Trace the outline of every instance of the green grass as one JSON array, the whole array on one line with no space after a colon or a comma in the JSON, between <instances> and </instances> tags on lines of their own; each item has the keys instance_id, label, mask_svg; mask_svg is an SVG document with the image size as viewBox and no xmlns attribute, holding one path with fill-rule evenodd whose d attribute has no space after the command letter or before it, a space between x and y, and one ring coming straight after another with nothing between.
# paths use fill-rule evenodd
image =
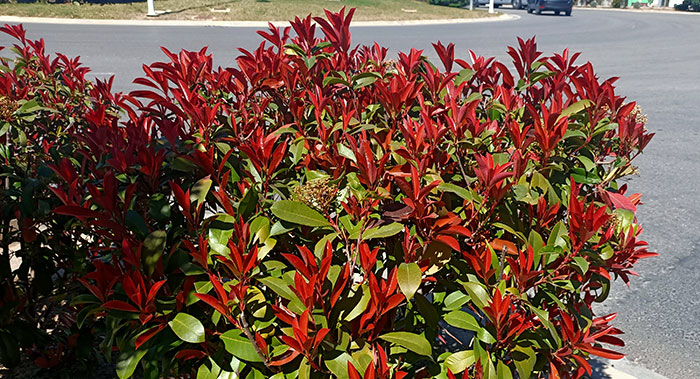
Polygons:
<instances>
[{"instance_id":1,"label":"green grass","mask_svg":"<svg viewBox=\"0 0 700 379\"><path fill-rule=\"evenodd\" d=\"M425 1L409 0L272 0L266 1L244 0L226 1L218 0L155 0L156 11L170 11L157 18L167 20L210 20L233 21L282 21L292 19L298 15L322 15L324 9L337 10L344 6L358 8L353 20L388 20L392 21L405 20L417 20L455 18L478 18L491 16L483 10L475 11L430 5ZM146 1L141 2L114 4L54 4L42 3L0 4L0 15L34 17L47 17L97 19L146 19ZM211 11L229 8L230 12L224 13Z\"/></svg>"}]
</instances>

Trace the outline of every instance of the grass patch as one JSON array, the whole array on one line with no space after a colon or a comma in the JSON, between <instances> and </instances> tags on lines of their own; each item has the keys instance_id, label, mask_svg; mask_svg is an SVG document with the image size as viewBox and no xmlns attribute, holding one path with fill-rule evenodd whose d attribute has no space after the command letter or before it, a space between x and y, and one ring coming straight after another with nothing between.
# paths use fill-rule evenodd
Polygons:
<instances>
[{"instance_id":1,"label":"grass patch","mask_svg":"<svg viewBox=\"0 0 700 379\"><path fill-rule=\"evenodd\" d=\"M270 0L263 1L247 0L222 1L218 0L155 0L156 11L170 11L157 18L167 20L206 20L229 21L280 21L292 19L298 15L322 15L324 9L338 10L344 6L357 8L354 20L385 20L389 21L412 20L470 18L490 17L488 13L482 10L474 11L431 5L424 1L408 0ZM142 2L105 4L81 4L77 3L51 4L40 2L32 3L0 4L0 15L34 17L51 17L85 19L146 19L146 1Z\"/></svg>"}]
</instances>

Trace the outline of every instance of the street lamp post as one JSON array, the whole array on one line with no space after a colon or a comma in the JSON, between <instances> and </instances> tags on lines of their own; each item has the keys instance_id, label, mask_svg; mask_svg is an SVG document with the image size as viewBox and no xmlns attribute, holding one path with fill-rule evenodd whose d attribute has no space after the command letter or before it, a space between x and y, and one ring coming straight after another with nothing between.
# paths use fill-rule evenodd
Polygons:
<instances>
[{"instance_id":1,"label":"street lamp post","mask_svg":"<svg viewBox=\"0 0 700 379\"><path fill-rule=\"evenodd\" d=\"M147 16L151 17L155 17L158 16L158 15L155 10L154 4L154 0L147 0L147 4L148 10Z\"/></svg>"}]
</instances>

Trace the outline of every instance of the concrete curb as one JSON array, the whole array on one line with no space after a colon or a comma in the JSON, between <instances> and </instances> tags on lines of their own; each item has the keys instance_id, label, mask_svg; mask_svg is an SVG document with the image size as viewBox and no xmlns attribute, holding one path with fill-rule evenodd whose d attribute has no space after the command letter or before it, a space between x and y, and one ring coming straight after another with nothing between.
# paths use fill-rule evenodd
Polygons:
<instances>
[{"instance_id":1,"label":"concrete curb","mask_svg":"<svg viewBox=\"0 0 700 379\"><path fill-rule=\"evenodd\" d=\"M254 27L259 28L268 26L268 21L199 21L177 20L159 20L155 19L133 20L112 20L90 19L76 19L8 16L0 16L0 22L5 23L33 23L79 25L110 25L133 26L200 26L233 27ZM494 17L459 19L415 20L397 21L354 21L351 25L364 27L385 26L407 26L430 25L457 24L508 21L515 20L521 17L517 15L505 14ZM285 21L271 21L271 23L279 27L289 26L289 22Z\"/></svg>"},{"instance_id":2,"label":"concrete curb","mask_svg":"<svg viewBox=\"0 0 700 379\"><path fill-rule=\"evenodd\" d=\"M626 9L603 7L574 7L574 9L579 10L604 11L626 12L630 12L650 14L668 14L681 15L700 16L700 12L689 12L669 10L653 9L645 9L647 10L639 9L634 9L624 8Z\"/></svg>"},{"instance_id":3,"label":"concrete curb","mask_svg":"<svg viewBox=\"0 0 700 379\"><path fill-rule=\"evenodd\" d=\"M590 362L593 369L593 372L589 379L669 379L661 375L643 367L636 363L624 358L620 360L608 360L599 358L595 358Z\"/></svg>"}]
</instances>

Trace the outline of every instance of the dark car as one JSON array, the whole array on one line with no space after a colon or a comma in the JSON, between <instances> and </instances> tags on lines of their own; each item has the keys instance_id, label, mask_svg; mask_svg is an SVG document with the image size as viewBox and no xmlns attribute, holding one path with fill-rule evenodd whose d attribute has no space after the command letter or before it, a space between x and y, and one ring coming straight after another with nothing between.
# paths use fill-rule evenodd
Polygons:
<instances>
[{"instance_id":1,"label":"dark car","mask_svg":"<svg viewBox=\"0 0 700 379\"><path fill-rule=\"evenodd\" d=\"M511 4L514 9L523 9L527 7L527 0L511 0Z\"/></svg>"},{"instance_id":2,"label":"dark car","mask_svg":"<svg viewBox=\"0 0 700 379\"><path fill-rule=\"evenodd\" d=\"M557 16L562 12L567 16L571 15L573 4L573 0L527 0L527 13L533 13L540 14L545 11L553 11Z\"/></svg>"}]
</instances>

